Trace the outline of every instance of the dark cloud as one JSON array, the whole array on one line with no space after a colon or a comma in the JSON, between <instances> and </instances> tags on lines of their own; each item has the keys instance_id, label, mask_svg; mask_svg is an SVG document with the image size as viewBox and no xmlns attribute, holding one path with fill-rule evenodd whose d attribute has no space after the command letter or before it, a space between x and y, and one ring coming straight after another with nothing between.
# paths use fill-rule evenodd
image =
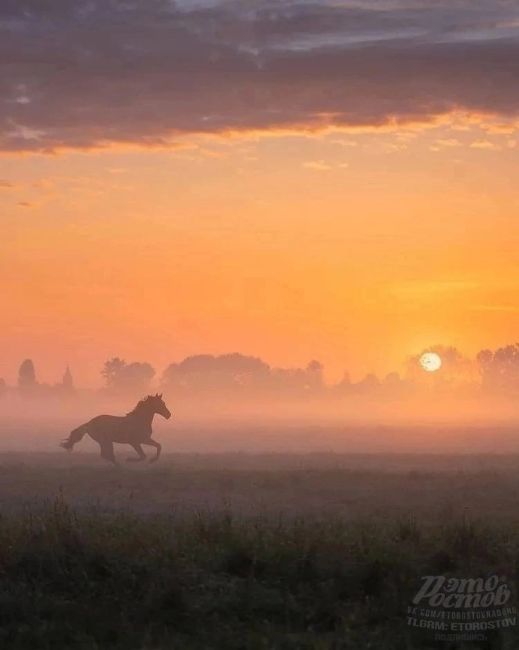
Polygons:
<instances>
[{"instance_id":1,"label":"dark cloud","mask_svg":"<svg viewBox=\"0 0 519 650\"><path fill-rule=\"evenodd\" d=\"M340 125L379 125L392 121L425 120L455 109L517 117L519 110L519 47L517 3L492 0L389 2L259 2L188 3L159 0L3 0L0 6L0 150L50 151L62 147L90 147L111 143L160 144L183 133L318 125L324 122Z\"/></svg>"}]
</instances>

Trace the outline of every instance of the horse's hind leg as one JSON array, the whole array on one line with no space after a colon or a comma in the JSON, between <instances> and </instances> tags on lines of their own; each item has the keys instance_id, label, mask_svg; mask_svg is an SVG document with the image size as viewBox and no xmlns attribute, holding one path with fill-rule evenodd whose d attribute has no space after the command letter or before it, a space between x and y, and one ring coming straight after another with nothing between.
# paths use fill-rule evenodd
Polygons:
<instances>
[{"instance_id":1,"label":"horse's hind leg","mask_svg":"<svg viewBox=\"0 0 519 650\"><path fill-rule=\"evenodd\" d=\"M101 457L115 464L116 460L114 454L113 442L104 441L103 442L99 442L101 450Z\"/></svg>"},{"instance_id":2,"label":"horse's hind leg","mask_svg":"<svg viewBox=\"0 0 519 650\"><path fill-rule=\"evenodd\" d=\"M134 448L138 455L138 457L130 457L126 459L129 462L138 462L143 461L146 457L141 445L136 443L137 444L132 444L130 445Z\"/></svg>"}]
</instances>

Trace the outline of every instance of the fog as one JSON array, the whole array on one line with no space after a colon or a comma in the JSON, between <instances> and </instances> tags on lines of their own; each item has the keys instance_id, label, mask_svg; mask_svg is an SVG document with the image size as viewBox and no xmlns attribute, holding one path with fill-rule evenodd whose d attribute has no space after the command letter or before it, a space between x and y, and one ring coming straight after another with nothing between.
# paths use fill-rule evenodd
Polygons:
<instances>
[{"instance_id":1,"label":"fog","mask_svg":"<svg viewBox=\"0 0 519 650\"><path fill-rule=\"evenodd\" d=\"M94 390L76 386L72 371L67 368L61 380L53 384L41 383L34 360L26 359L21 363L16 384L0 383L0 451L56 451L59 444L72 430L100 414L126 415L147 395L159 392L173 417L167 421L156 413L153 423L154 438L162 444L165 452L281 452L296 453L317 452L358 453L417 452L502 453L519 450L519 421L516 398L519 385L519 345L511 345L494 351L484 350L472 361L455 349L438 346L429 349L441 356L442 366L438 372L428 373L420 366L420 354L406 361L404 374L392 373L382 378L370 375L353 382L346 372L340 383L326 383L323 365L314 359L302 368L274 368L261 359L236 353L218 356L196 355L170 365L160 374L147 362L127 362L116 357L108 360L100 370L100 386ZM92 452L97 447L86 435L73 453Z\"/></svg>"},{"instance_id":2,"label":"fog","mask_svg":"<svg viewBox=\"0 0 519 650\"><path fill-rule=\"evenodd\" d=\"M408 400L379 400L368 397L358 397L345 400L315 399L304 402L267 400L254 401L185 399L164 393L164 399L173 414L168 422L156 414L154 421L154 438L162 444L165 452L284 452L295 453L318 452L356 453L419 452L500 453L519 450L519 429L516 408L512 400L467 398L455 400L433 395L420 395ZM102 413L123 415L132 409L136 401L129 398L101 396L94 393L85 393L63 401L24 400L15 395L2 399L0 421L0 451L57 451L59 443L72 429ZM95 452L98 446L86 436L73 453Z\"/></svg>"}]
</instances>

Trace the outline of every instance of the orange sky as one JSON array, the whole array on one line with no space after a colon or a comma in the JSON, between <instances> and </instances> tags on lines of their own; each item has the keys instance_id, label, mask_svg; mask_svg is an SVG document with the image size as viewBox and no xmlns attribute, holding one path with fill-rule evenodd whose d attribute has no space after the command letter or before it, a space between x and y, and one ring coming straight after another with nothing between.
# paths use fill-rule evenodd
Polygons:
<instances>
[{"instance_id":1,"label":"orange sky","mask_svg":"<svg viewBox=\"0 0 519 650\"><path fill-rule=\"evenodd\" d=\"M133 150L113 148L104 152L10 155L2 157L2 176L12 185L1 190L3 236L0 242L2 280L2 349L0 375L13 380L21 358L33 357L43 379L54 381L68 362L81 383L96 384L103 359L116 354L130 360L148 360L158 368L191 353L237 351L259 355L274 364L302 365L312 358L320 358L333 378L347 368L354 375L400 369L406 357L433 343L455 345L467 353L517 340L519 325L519 240L517 172L519 149L513 128L495 132L486 123L470 125L454 115L447 124L432 128L409 127L391 131L246 135L232 138L191 136L175 150Z\"/></svg>"},{"instance_id":2,"label":"orange sky","mask_svg":"<svg viewBox=\"0 0 519 650\"><path fill-rule=\"evenodd\" d=\"M0 279L0 376L13 383L22 358L33 357L41 380L55 382L69 363L79 385L99 385L101 364L110 356L152 363L158 371L189 354L239 352L260 356L273 365L304 365L314 357L324 363L329 378L401 370L407 357L433 344L454 345L466 354L518 341L519 324L519 166L519 10L512 4L485 0L380 0L376 2L283 0L278 2L203 0L111 2L27 1L0 6Z\"/></svg>"}]
</instances>

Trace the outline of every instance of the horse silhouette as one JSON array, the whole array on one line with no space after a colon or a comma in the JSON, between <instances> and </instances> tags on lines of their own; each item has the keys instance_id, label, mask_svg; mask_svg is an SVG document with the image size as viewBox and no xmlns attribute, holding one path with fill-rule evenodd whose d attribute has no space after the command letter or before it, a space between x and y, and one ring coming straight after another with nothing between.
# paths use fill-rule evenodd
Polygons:
<instances>
[{"instance_id":1,"label":"horse silhouette","mask_svg":"<svg viewBox=\"0 0 519 650\"><path fill-rule=\"evenodd\" d=\"M123 443L131 445L139 456L126 459L134 462L143 461L146 457L141 445L148 445L156 448L156 454L149 462L154 462L158 460L161 452L161 445L152 438L152 422L155 414L159 414L166 419L170 418L171 414L163 400L161 395L148 396L139 402L134 409L124 416L100 415L94 418L72 431L67 439L59 444L68 451L72 451L74 445L78 442L87 434L100 445L101 457L115 464L113 443Z\"/></svg>"}]
</instances>

